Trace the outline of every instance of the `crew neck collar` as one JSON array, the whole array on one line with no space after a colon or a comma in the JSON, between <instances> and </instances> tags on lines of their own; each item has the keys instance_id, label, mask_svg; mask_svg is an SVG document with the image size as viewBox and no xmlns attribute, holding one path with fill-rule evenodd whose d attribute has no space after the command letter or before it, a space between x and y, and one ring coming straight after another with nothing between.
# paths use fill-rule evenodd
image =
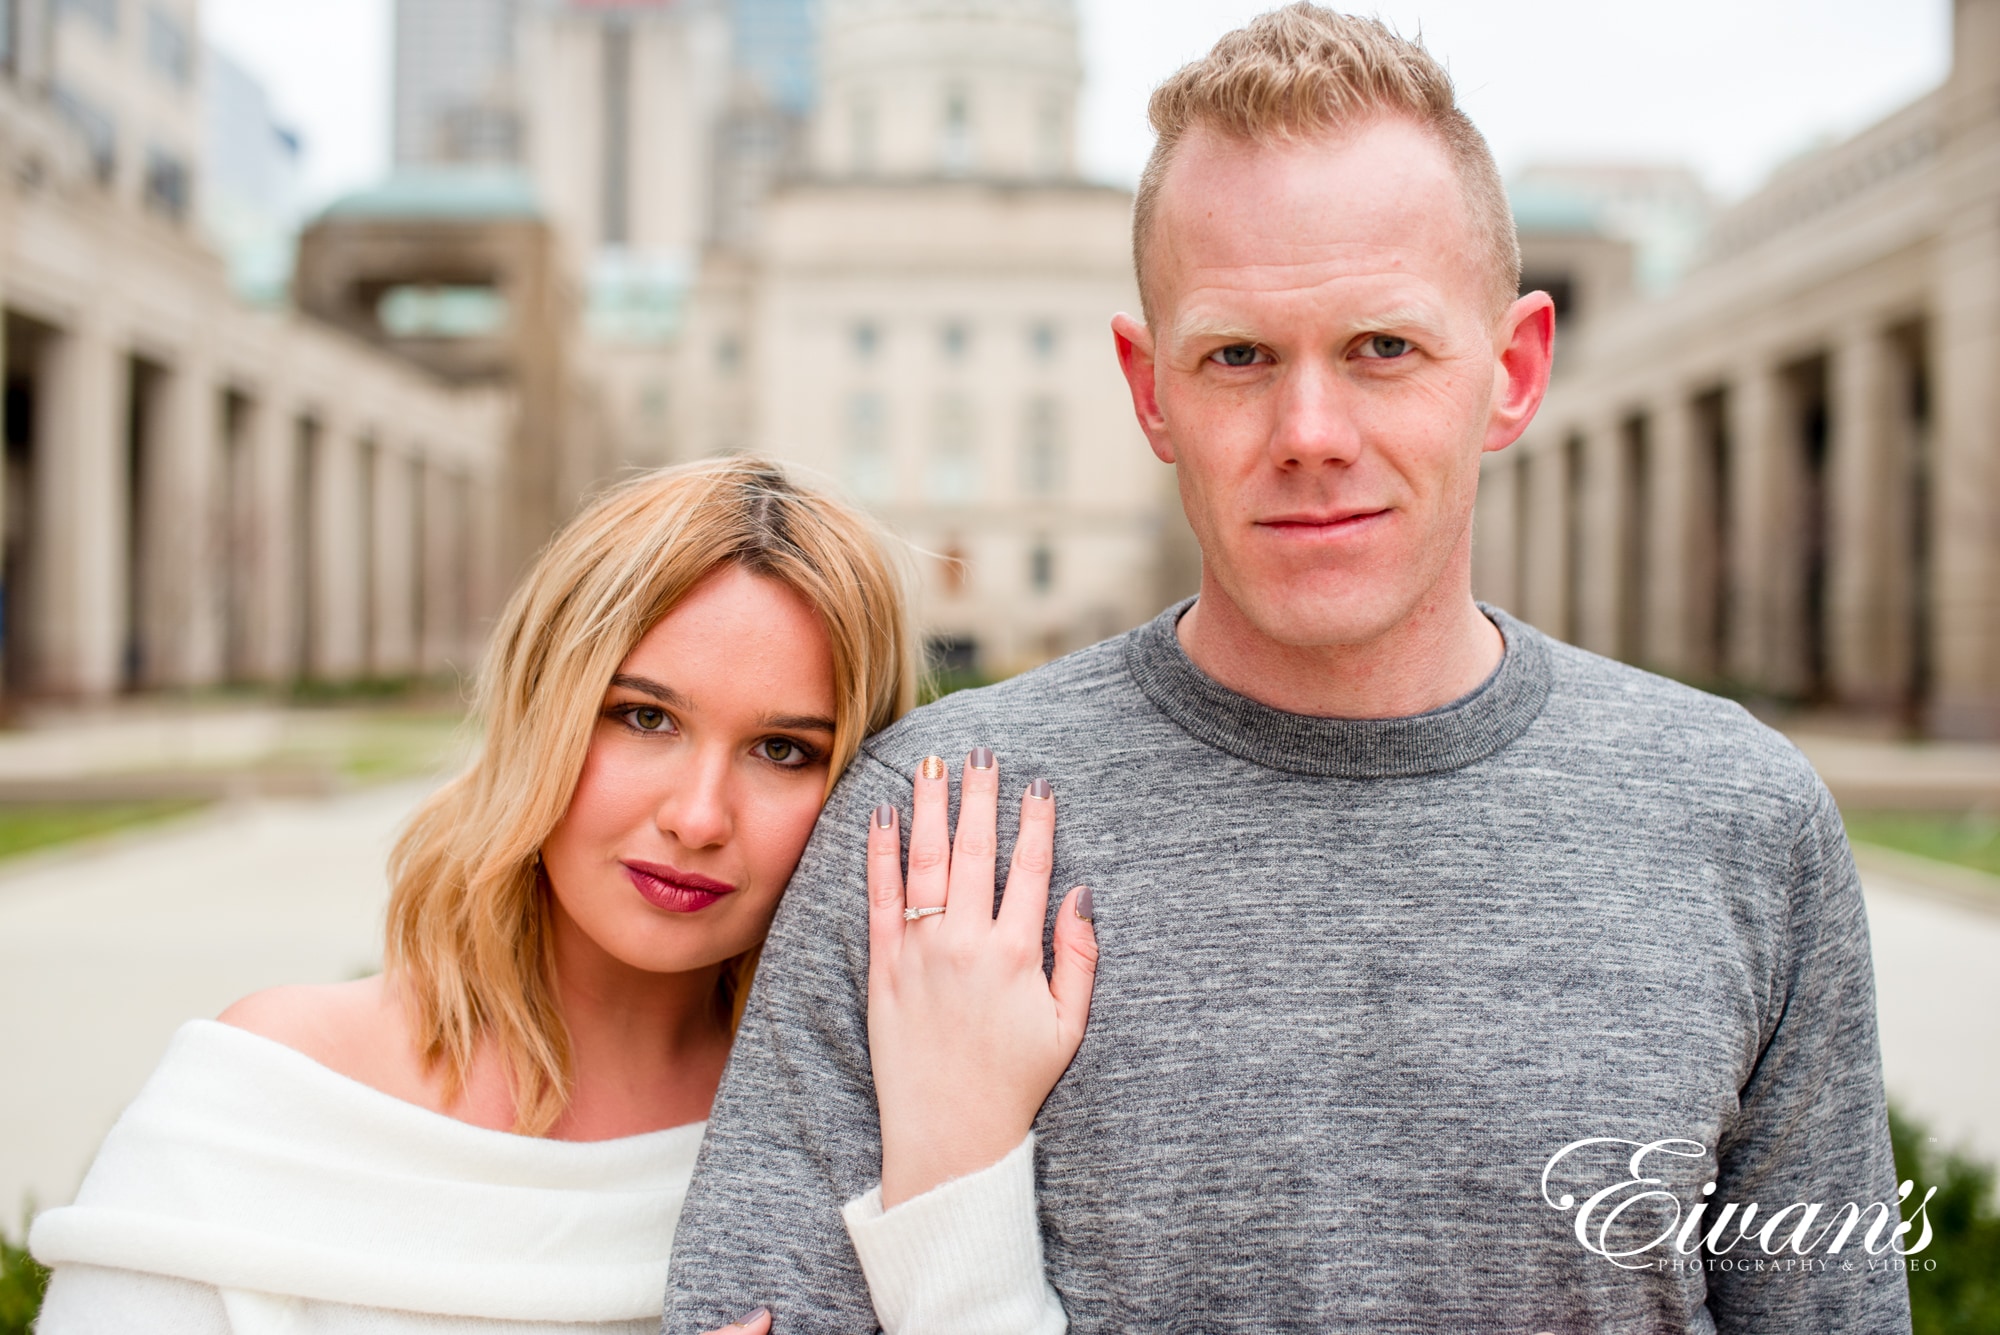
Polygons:
<instances>
[{"instance_id":1,"label":"crew neck collar","mask_svg":"<svg viewBox=\"0 0 2000 1335\"><path fill-rule=\"evenodd\" d=\"M1189 597L1130 635L1125 652L1130 673L1152 703L1197 740L1264 767L1313 776L1351 779L1405 777L1457 769L1492 755L1524 732L1546 704L1552 676L1551 658L1540 634L1496 608L1479 605L1506 642L1500 666L1477 689L1442 707L1416 716L1378 719L1332 718L1289 713L1252 700L1217 683L1190 660L1175 634L1179 618L1195 600Z\"/></svg>"}]
</instances>

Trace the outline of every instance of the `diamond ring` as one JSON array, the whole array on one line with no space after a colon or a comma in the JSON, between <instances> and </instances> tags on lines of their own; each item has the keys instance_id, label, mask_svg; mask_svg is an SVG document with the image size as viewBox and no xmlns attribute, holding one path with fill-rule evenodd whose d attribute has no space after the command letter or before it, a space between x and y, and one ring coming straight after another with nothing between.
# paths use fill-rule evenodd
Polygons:
<instances>
[{"instance_id":1,"label":"diamond ring","mask_svg":"<svg viewBox=\"0 0 2000 1335\"><path fill-rule=\"evenodd\" d=\"M918 907L906 908L903 916L905 921L913 921L931 915L945 913L945 906L934 906L932 907Z\"/></svg>"}]
</instances>

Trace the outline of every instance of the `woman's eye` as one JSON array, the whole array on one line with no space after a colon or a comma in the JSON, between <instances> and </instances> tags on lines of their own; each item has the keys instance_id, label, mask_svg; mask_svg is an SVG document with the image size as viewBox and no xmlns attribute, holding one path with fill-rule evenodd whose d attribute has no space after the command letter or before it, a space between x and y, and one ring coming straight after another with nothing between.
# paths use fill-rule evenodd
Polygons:
<instances>
[{"instance_id":1,"label":"woman's eye","mask_svg":"<svg viewBox=\"0 0 2000 1335\"><path fill-rule=\"evenodd\" d=\"M1223 365L1231 367L1247 367L1256 363L1259 353L1255 345L1239 344L1221 348L1211 355L1211 359Z\"/></svg>"},{"instance_id":2,"label":"woman's eye","mask_svg":"<svg viewBox=\"0 0 2000 1335\"><path fill-rule=\"evenodd\" d=\"M760 742L755 752L764 758L782 766L795 767L807 764L811 757L803 746L787 738L775 737Z\"/></svg>"},{"instance_id":3,"label":"woman's eye","mask_svg":"<svg viewBox=\"0 0 2000 1335\"><path fill-rule=\"evenodd\" d=\"M1407 353L1411 346L1408 340L1400 337L1384 335L1375 335L1368 339L1366 345L1369 355L1375 358L1386 359L1399 358Z\"/></svg>"},{"instance_id":4,"label":"woman's eye","mask_svg":"<svg viewBox=\"0 0 2000 1335\"><path fill-rule=\"evenodd\" d=\"M633 706L624 711L625 720L631 726L643 732L659 732L669 730L671 721L667 713L663 708L652 706Z\"/></svg>"}]
</instances>

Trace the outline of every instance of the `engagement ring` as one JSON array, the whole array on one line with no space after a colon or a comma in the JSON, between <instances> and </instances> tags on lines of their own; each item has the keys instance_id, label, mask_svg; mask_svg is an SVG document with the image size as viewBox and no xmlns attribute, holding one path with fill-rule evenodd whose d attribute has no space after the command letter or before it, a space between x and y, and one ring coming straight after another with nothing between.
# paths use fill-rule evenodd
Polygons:
<instances>
[{"instance_id":1,"label":"engagement ring","mask_svg":"<svg viewBox=\"0 0 2000 1335\"><path fill-rule=\"evenodd\" d=\"M903 916L906 921L913 921L929 915L945 913L945 906L934 906L932 907L920 907L906 908Z\"/></svg>"}]
</instances>

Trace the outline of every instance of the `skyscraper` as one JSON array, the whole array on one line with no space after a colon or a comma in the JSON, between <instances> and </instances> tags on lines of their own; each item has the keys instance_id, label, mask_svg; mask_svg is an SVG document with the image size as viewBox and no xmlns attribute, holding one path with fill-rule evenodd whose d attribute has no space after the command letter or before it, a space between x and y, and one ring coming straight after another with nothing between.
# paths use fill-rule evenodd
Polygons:
<instances>
[{"instance_id":1,"label":"skyscraper","mask_svg":"<svg viewBox=\"0 0 2000 1335\"><path fill-rule=\"evenodd\" d=\"M518 17L538 0L395 0L393 158L398 168L456 164L516 163L521 153L521 123L514 85L514 37Z\"/></svg>"}]
</instances>

